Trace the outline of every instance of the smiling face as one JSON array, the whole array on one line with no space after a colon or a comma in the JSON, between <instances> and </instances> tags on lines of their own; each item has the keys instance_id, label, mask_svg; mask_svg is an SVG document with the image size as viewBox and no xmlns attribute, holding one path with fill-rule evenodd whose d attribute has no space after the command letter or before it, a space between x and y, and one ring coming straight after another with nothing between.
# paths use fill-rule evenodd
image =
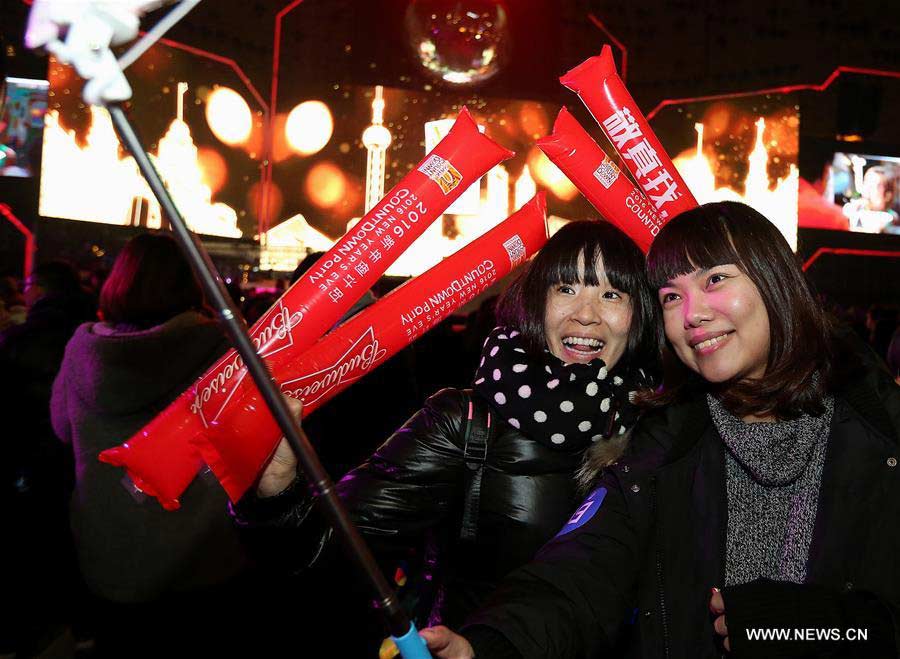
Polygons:
<instances>
[{"instance_id":1,"label":"smiling face","mask_svg":"<svg viewBox=\"0 0 900 659\"><path fill-rule=\"evenodd\" d=\"M765 374L770 346L770 327L768 313L759 291L753 281L733 263L707 268L702 268L673 278L660 288L659 297L662 305L666 336L679 359L689 368L711 383L760 378Z\"/></svg>"},{"instance_id":2,"label":"smiling face","mask_svg":"<svg viewBox=\"0 0 900 659\"><path fill-rule=\"evenodd\" d=\"M544 326L545 337L550 352L565 363L587 363L600 357L611 370L626 351L632 316L632 301L628 294L613 287L608 281L600 260L595 266L599 285L593 286L577 282L569 284L561 283L551 286L548 291L545 309ZM579 271L583 273L583 264L579 261Z\"/></svg>"}]
</instances>

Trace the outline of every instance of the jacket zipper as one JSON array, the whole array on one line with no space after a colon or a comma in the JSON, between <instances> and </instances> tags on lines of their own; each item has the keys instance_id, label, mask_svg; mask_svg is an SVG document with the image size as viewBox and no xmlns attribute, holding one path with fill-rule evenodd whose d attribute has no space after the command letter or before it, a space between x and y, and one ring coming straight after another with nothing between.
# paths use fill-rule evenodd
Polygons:
<instances>
[{"instance_id":1,"label":"jacket zipper","mask_svg":"<svg viewBox=\"0 0 900 659\"><path fill-rule=\"evenodd\" d=\"M664 579L662 561L662 557L659 540L660 526L660 522L657 517L657 496L656 479L652 477L651 482L652 487L651 500L651 505L654 522L656 526L655 539L656 578L663 634L664 656L667 659L670 657L669 639L666 607L664 593Z\"/></svg>"}]
</instances>

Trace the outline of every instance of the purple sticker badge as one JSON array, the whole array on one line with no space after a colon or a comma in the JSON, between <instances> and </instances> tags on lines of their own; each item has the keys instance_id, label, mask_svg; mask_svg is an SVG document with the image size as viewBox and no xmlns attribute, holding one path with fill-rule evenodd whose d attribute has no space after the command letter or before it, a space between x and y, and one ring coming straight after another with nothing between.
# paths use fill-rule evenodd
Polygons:
<instances>
[{"instance_id":1,"label":"purple sticker badge","mask_svg":"<svg viewBox=\"0 0 900 659\"><path fill-rule=\"evenodd\" d=\"M601 506L607 492L607 488L603 487L599 487L591 493L588 496L571 517L566 524L557 535L557 537L570 532L582 526L594 516Z\"/></svg>"}]
</instances>

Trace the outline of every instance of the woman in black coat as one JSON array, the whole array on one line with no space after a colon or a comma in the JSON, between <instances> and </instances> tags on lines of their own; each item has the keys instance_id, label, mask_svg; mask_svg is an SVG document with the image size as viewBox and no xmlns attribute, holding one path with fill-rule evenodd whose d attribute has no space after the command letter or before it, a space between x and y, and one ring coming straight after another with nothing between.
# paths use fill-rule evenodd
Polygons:
<instances>
[{"instance_id":1,"label":"woman in black coat","mask_svg":"<svg viewBox=\"0 0 900 659\"><path fill-rule=\"evenodd\" d=\"M487 338L471 390L445 389L437 393L365 463L348 473L336 488L354 520L379 553L416 546L425 536L431 541L425 557L432 572L423 582L438 582L432 608L423 612L431 622L459 623L509 571L523 564L564 524L577 500L575 475L589 446L596 445L617 456L637 413L629 398L649 385L656 354L655 307L644 277L642 253L622 232L604 222L574 222L553 236L505 296L500 315L505 324ZM261 478L257 491L240 502L235 511L239 520L251 525L297 526L304 522L312 504L296 476L296 460L284 441ZM352 441L335 428L332 441Z\"/></svg>"},{"instance_id":2,"label":"woman in black coat","mask_svg":"<svg viewBox=\"0 0 900 659\"><path fill-rule=\"evenodd\" d=\"M707 205L680 215L663 228L648 254L648 278L658 291L668 344L682 365L680 377L668 378L665 390L648 401L663 409L644 416L635 429L627 456L601 474L597 485L560 534L540 551L535 561L508 577L488 606L471 618L461 637L442 627L422 632L437 657L608 657L614 644L630 638L628 656L677 658L750 657L896 657L900 606L900 474L897 469L900 391L870 350L832 330L812 296L793 253L777 229L749 206L729 202Z\"/></svg>"}]
</instances>

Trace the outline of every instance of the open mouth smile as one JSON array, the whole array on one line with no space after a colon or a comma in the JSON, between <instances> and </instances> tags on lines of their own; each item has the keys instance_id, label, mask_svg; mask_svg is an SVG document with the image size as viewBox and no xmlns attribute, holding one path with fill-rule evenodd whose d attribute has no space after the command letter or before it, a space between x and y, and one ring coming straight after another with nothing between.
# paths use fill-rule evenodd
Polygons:
<instances>
[{"instance_id":1,"label":"open mouth smile","mask_svg":"<svg viewBox=\"0 0 900 659\"><path fill-rule=\"evenodd\" d=\"M565 349L580 356L591 357L595 356L601 352L605 346L605 342L599 339L590 337L568 336L562 337L562 343Z\"/></svg>"}]
</instances>

